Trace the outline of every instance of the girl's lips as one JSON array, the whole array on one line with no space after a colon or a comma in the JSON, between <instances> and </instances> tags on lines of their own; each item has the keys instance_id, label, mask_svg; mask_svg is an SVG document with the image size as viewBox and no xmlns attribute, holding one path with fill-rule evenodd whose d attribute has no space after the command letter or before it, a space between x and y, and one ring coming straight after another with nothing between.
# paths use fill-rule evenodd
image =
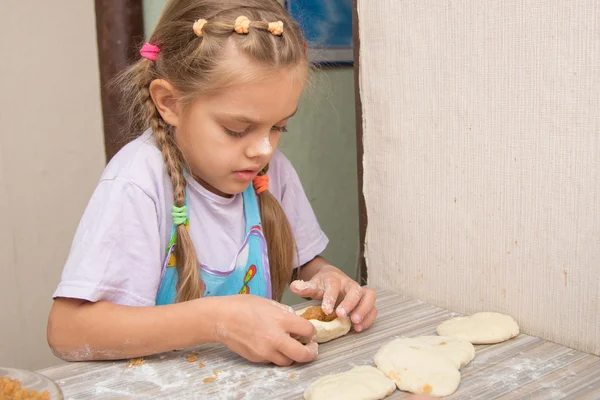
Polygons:
<instances>
[{"instance_id":1,"label":"girl's lips","mask_svg":"<svg viewBox=\"0 0 600 400\"><path fill-rule=\"evenodd\" d=\"M238 171L235 171L235 176L244 181L252 181L257 175L259 171L255 170L242 170Z\"/></svg>"}]
</instances>

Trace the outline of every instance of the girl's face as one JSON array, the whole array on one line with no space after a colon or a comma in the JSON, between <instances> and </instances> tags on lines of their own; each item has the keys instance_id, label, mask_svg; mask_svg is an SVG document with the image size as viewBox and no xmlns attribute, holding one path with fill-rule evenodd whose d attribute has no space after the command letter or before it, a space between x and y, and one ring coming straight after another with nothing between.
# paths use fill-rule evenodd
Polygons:
<instances>
[{"instance_id":1,"label":"girl's face","mask_svg":"<svg viewBox=\"0 0 600 400\"><path fill-rule=\"evenodd\" d=\"M209 190L219 195L227 197L243 192L270 160L288 121L295 114L306 79L306 65L273 70L267 76L260 66L238 59L236 68L240 68L240 73L256 73L257 79L250 82L235 84L215 95L202 96L185 109L180 118L176 130L176 140L196 178Z\"/></svg>"}]
</instances>

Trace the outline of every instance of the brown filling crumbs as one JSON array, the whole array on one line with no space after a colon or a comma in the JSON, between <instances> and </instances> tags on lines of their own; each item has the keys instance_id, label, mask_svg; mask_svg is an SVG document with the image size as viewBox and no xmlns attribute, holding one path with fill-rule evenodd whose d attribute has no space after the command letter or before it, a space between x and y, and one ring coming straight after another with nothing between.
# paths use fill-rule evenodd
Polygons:
<instances>
[{"instance_id":1,"label":"brown filling crumbs","mask_svg":"<svg viewBox=\"0 0 600 400\"><path fill-rule=\"evenodd\" d=\"M206 384L215 382L218 378L219 371L215 370L213 370L213 377L205 378L202 382Z\"/></svg>"},{"instance_id":2,"label":"brown filling crumbs","mask_svg":"<svg viewBox=\"0 0 600 400\"><path fill-rule=\"evenodd\" d=\"M337 318L337 314L334 312L328 315L324 313L320 306L312 306L307 309L301 316L303 318L309 320L317 320L325 322L330 322Z\"/></svg>"},{"instance_id":3,"label":"brown filling crumbs","mask_svg":"<svg viewBox=\"0 0 600 400\"><path fill-rule=\"evenodd\" d=\"M139 367L143 365L145 361L143 357L141 358L139 358L131 359L128 365L127 364L127 368L135 367Z\"/></svg>"},{"instance_id":4,"label":"brown filling crumbs","mask_svg":"<svg viewBox=\"0 0 600 400\"><path fill-rule=\"evenodd\" d=\"M0 377L0 399L5 400L34 400L50 400L50 396L48 391L44 391L43 393L33 390L26 389L21 386L21 382L19 380Z\"/></svg>"},{"instance_id":5,"label":"brown filling crumbs","mask_svg":"<svg viewBox=\"0 0 600 400\"><path fill-rule=\"evenodd\" d=\"M421 390L423 394L429 394L431 393L433 388L429 385L427 384L423 386Z\"/></svg>"}]
</instances>

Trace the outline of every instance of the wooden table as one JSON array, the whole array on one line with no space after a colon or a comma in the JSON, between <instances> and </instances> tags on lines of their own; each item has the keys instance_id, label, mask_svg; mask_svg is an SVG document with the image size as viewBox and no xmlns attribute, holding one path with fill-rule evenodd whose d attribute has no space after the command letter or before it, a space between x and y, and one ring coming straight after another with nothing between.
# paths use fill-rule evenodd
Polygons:
<instances>
[{"instance_id":1,"label":"wooden table","mask_svg":"<svg viewBox=\"0 0 600 400\"><path fill-rule=\"evenodd\" d=\"M319 376L346 371L354 366L371 363L374 355L381 345L396 337L404 336L409 337L435 334L435 328L441 322L458 314L383 290L378 290L377 305L380 311L377 321L368 331L358 334L353 331L346 336L321 345L318 359L310 364L293 366L284 368L252 364L219 345L205 345L190 350L148 357L142 366L126 368L127 362L72 363L39 371L59 384L66 399L117 399L140 398L205 399L301 399L304 389ZM536 338L522 334L516 338L501 344L476 347L476 358L461 370L462 381L458 390L448 399L600 399L600 358ZM189 362L185 359L192 350L200 356L198 362ZM405 393L397 391L387 399L409 398Z\"/></svg>"}]
</instances>

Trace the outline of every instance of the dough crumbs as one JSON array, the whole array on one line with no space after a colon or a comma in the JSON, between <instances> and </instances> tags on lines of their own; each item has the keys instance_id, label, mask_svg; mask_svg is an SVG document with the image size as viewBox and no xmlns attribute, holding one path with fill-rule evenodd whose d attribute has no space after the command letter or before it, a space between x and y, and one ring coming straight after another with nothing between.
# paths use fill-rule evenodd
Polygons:
<instances>
[{"instance_id":1,"label":"dough crumbs","mask_svg":"<svg viewBox=\"0 0 600 400\"><path fill-rule=\"evenodd\" d=\"M408 346L411 348L418 350L420 350L420 347L418 346Z\"/></svg>"},{"instance_id":2,"label":"dough crumbs","mask_svg":"<svg viewBox=\"0 0 600 400\"><path fill-rule=\"evenodd\" d=\"M206 384L215 382L218 378L219 371L215 370L213 370L213 377L206 378L202 381Z\"/></svg>"},{"instance_id":3,"label":"dough crumbs","mask_svg":"<svg viewBox=\"0 0 600 400\"><path fill-rule=\"evenodd\" d=\"M202 362L199 362L198 365L199 368L204 368L205 366L206 365Z\"/></svg>"},{"instance_id":4,"label":"dough crumbs","mask_svg":"<svg viewBox=\"0 0 600 400\"><path fill-rule=\"evenodd\" d=\"M139 358L131 359L128 365L127 364L127 368L135 367L139 367L143 365L145 361L143 357L141 358Z\"/></svg>"},{"instance_id":5,"label":"dough crumbs","mask_svg":"<svg viewBox=\"0 0 600 400\"><path fill-rule=\"evenodd\" d=\"M28 389L21 386L21 382L19 380L0 377L0 399L5 400L50 400L50 396L47 390L41 393L37 391Z\"/></svg>"},{"instance_id":6,"label":"dough crumbs","mask_svg":"<svg viewBox=\"0 0 600 400\"><path fill-rule=\"evenodd\" d=\"M444 341L439 344L441 345L447 345L448 343Z\"/></svg>"},{"instance_id":7,"label":"dough crumbs","mask_svg":"<svg viewBox=\"0 0 600 400\"><path fill-rule=\"evenodd\" d=\"M187 358L187 362L194 362L198 361L199 358L198 353L194 352L193 352L189 354L188 354Z\"/></svg>"},{"instance_id":8,"label":"dough crumbs","mask_svg":"<svg viewBox=\"0 0 600 400\"><path fill-rule=\"evenodd\" d=\"M337 318L337 314L334 312L328 315L324 313L324 312L320 306L312 306L307 309L301 316L303 318L309 320L317 320L325 322L329 322L334 320Z\"/></svg>"},{"instance_id":9,"label":"dough crumbs","mask_svg":"<svg viewBox=\"0 0 600 400\"><path fill-rule=\"evenodd\" d=\"M431 393L433 389L430 385L427 384L423 386L421 390L423 394L429 394Z\"/></svg>"},{"instance_id":10,"label":"dough crumbs","mask_svg":"<svg viewBox=\"0 0 600 400\"><path fill-rule=\"evenodd\" d=\"M294 379L298 376L295 374L291 374L289 377L289 379Z\"/></svg>"}]
</instances>

